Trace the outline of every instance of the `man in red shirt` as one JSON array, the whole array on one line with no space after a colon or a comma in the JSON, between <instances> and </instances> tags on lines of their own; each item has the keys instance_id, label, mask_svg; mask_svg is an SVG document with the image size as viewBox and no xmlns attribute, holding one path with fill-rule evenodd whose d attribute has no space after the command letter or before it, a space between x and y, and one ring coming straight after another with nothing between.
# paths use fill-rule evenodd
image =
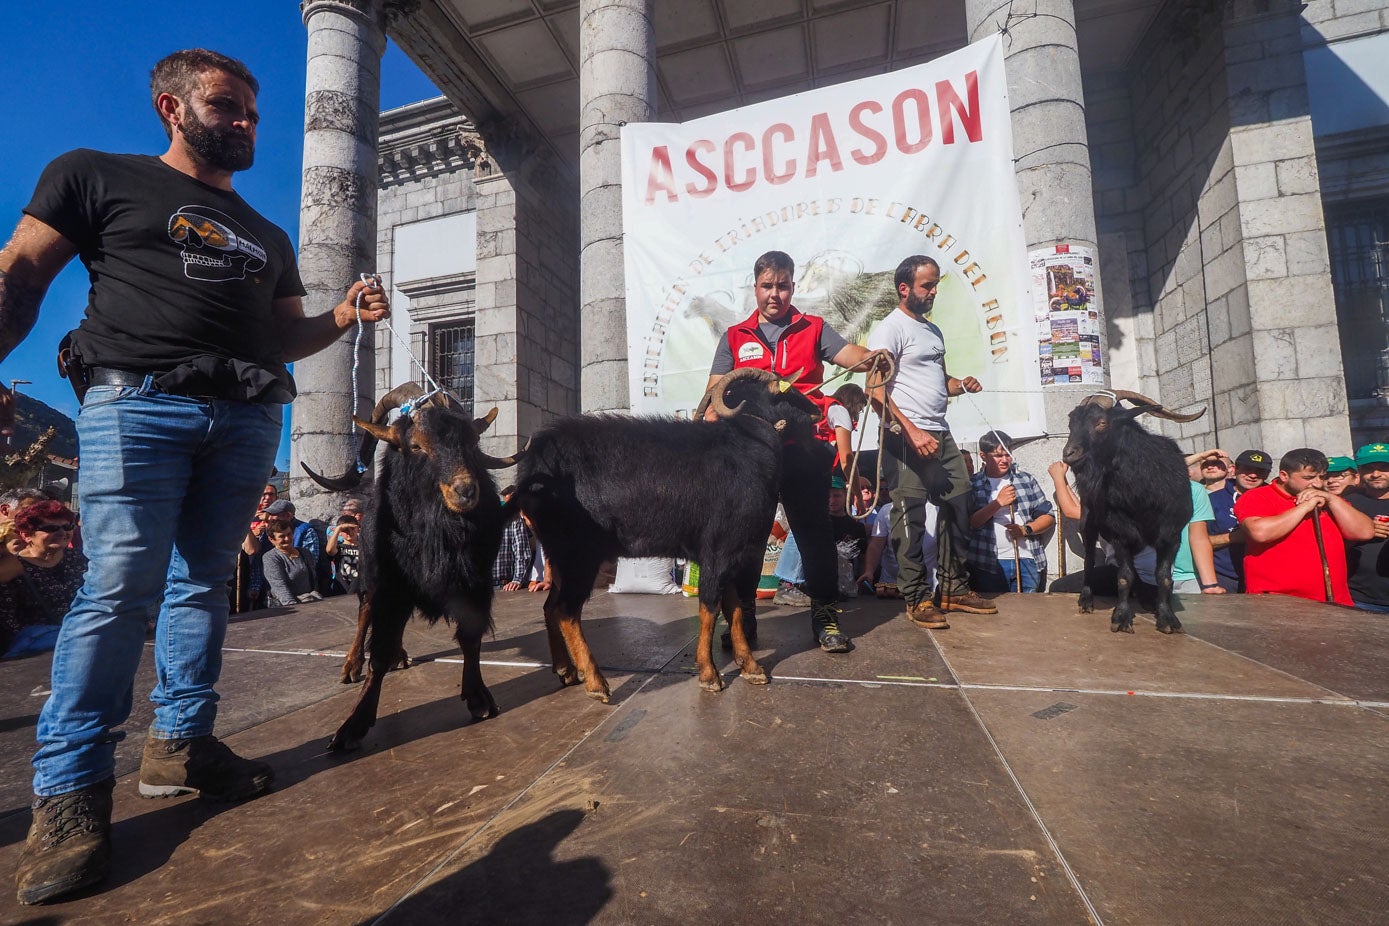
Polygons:
<instances>
[{"instance_id":1,"label":"man in red shirt","mask_svg":"<svg viewBox=\"0 0 1389 926\"><path fill-rule=\"evenodd\" d=\"M1328 460L1322 452L1307 447L1287 452L1280 461L1278 477L1270 484L1241 494L1233 510L1248 541L1244 562L1247 593L1282 593L1317 601L1330 601L1350 607L1354 605L1349 592L1344 541L1372 540L1374 532L1372 521L1340 497L1323 490ZM1322 544L1318 544L1313 518L1320 524Z\"/></svg>"},{"instance_id":2,"label":"man in red shirt","mask_svg":"<svg viewBox=\"0 0 1389 926\"><path fill-rule=\"evenodd\" d=\"M793 259L782 251L770 251L758 257L753 269L756 310L749 318L728 328L716 348L707 387L735 368L750 367L771 371L787 377L801 373L794 385L824 412L834 400L820 393L826 361L845 368L858 364L870 355L864 347L848 342L819 317L802 313L792 305L795 269ZM812 447L789 442L783 449L781 500L804 563L806 590L811 600L812 631L818 644L825 652L840 653L851 650L851 639L838 628L836 606L838 563L827 507L831 470L835 461L834 431L822 420ZM748 633L750 643L756 640L755 621Z\"/></svg>"}]
</instances>

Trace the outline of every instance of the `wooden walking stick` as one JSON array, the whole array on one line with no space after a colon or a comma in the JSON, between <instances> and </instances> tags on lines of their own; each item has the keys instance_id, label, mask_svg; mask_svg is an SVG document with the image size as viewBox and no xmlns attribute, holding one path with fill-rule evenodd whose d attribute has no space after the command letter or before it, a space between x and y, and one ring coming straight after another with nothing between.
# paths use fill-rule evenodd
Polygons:
<instances>
[{"instance_id":1,"label":"wooden walking stick","mask_svg":"<svg viewBox=\"0 0 1389 926\"><path fill-rule=\"evenodd\" d=\"M246 557L242 551L238 551L235 569L234 582L234 613L241 614L245 610L243 576L243 563Z\"/></svg>"},{"instance_id":2,"label":"wooden walking stick","mask_svg":"<svg viewBox=\"0 0 1389 926\"><path fill-rule=\"evenodd\" d=\"M1328 603L1334 603L1334 596L1331 575L1320 520L1320 508L1314 507L1310 513L1314 533L1323 572L1325 600Z\"/></svg>"},{"instance_id":3,"label":"wooden walking stick","mask_svg":"<svg viewBox=\"0 0 1389 926\"><path fill-rule=\"evenodd\" d=\"M1022 580L1020 564L1020 551L1018 538L1014 537L1012 541L1014 556L1016 587L1018 593L1022 593ZM1010 504L1010 520L1016 527L1016 503L1015 501Z\"/></svg>"},{"instance_id":4,"label":"wooden walking stick","mask_svg":"<svg viewBox=\"0 0 1389 926\"><path fill-rule=\"evenodd\" d=\"M1056 536L1058 545L1059 573L1059 578L1065 579L1066 573L1065 517L1060 508L1058 498L1058 505L1055 512L1056 528Z\"/></svg>"}]
</instances>

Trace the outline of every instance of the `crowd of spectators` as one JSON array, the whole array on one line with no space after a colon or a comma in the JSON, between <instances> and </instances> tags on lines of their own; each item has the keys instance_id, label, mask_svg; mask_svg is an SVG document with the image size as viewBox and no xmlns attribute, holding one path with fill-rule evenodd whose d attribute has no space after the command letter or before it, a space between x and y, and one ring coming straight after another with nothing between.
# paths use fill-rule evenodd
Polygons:
<instances>
[{"instance_id":1,"label":"crowd of spectators","mask_svg":"<svg viewBox=\"0 0 1389 926\"><path fill-rule=\"evenodd\" d=\"M1245 449L1234 457L1219 448L1193 453L1187 459L1193 513L1173 567L1174 592L1189 594L1276 593L1389 614L1389 443L1364 445L1352 456L1330 456L1311 448L1292 449L1278 461L1260 449ZM1069 468L1059 460L1048 467L1052 492L1045 492L1035 477L1014 464L1008 435L991 431L978 442L978 471L971 476L969 561L972 587L980 593L1039 592L1049 589L1045 549L1060 516L1078 527L1082 516L1080 501L1068 479ZM889 529L891 501L873 497L873 487L864 481L855 494L855 513L866 511L867 538L857 576L857 593L897 598L895 560ZM1155 553L1148 548L1135 559L1139 597L1151 600L1156 594ZM1094 584L1101 595L1114 587L1118 575L1103 544ZM922 542L930 559L935 538L929 531Z\"/></svg>"},{"instance_id":2,"label":"crowd of spectators","mask_svg":"<svg viewBox=\"0 0 1389 926\"><path fill-rule=\"evenodd\" d=\"M276 485L267 484L242 545L231 589L233 613L287 606L357 591L360 552L359 541L362 512L360 501L348 499L331 526L322 521L302 521L292 501L280 497Z\"/></svg>"}]
</instances>

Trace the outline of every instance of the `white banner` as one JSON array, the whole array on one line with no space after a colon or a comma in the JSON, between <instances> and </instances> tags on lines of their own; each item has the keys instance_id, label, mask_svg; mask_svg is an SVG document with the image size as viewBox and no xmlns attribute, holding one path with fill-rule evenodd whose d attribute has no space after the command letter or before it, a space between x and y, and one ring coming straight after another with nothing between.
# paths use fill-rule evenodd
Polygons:
<instances>
[{"instance_id":1,"label":"white banner","mask_svg":"<svg viewBox=\"0 0 1389 926\"><path fill-rule=\"evenodd\" d=\"M1037 340L1016 182L1001 41L997 34L934 62L721 113L682 124L629 124L622 129L622 175L631 402L634 413L688 415L703 394L717 339L755 310L751 267L766 250L785 250L797 263L793 303L802 311L819 315L849 340L865 344L871 328L899 304L892 274L903 258L920 253L937 259L943 274L931 319L944 331L950 375L978 377L986 392L952 402L948 418L957 440L972 440L992 425L1018 438L1044 433Z\"/></svg>"}]
</instances>

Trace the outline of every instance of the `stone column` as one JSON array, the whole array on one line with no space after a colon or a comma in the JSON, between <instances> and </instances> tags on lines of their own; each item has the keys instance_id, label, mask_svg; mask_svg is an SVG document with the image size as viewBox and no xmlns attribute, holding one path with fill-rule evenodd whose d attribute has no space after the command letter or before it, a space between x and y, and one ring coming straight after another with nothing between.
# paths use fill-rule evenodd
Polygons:
<instances>
[{"instance_id":1,"label":"stone column","mask_svg":"<svg viewBox=\"0 0 1389 926\"><path fill-rule=\"evenodd\" d=\"M580 7L580 193L581 239L580 299L581 305L581 406L584 411L627 411L630 407L628 373L621 187L620 130L624 123L649 121L653 117L655 96L653 0L582 0Z\"/></svg>"},{"instance_id":2,"label":"stone column","mask_svg":"<svg viewBox=\"0 0 1389 926\"><path fill-rule=\"evenodd\" d=\"M383 0L306 0L300 5L308 34L305 123L299 254L299 271L308 294L304 300L305 315L314 316L333 309L359 273L374 269L378 178L378 124L381 58L385 48ZM357 396L351 395L354 332L349 330L326 350L294 363L299 396L292 408L290 489L300 518L326 517L337 512L340 500L302 474L301 461L321 473L339 474L355 463L350 416L371 409L373 331L362 334Z\"/></svg>"},{"instance_id":3,"label":"stone column","mask_svg":"<svg viewBox=\"0 0 1389 926\"><path fill-rule=\"evenodd\" d=\"M1230 321L1222 326L1211 323L1218 336L1228 330L1231 338L1212 349L1217 389L1230 394L1232 418L1237 408L1254 421L1231 433L1243 440L1231 446L1261 447L1276 457L1297 447L1321 448L1332 454L1352 446L1341 347L1301 40L1303 5L1295 0L1235 0L1221 9L1230 119L1229 146L1232 183L1227 193L1237 207L1229 222L1238 236L1224 256L1229 266L1224 286L1212 286L1212 296L1236 283L1229 302ZM1207 276L1219 278L1214 260Z\"/></svg>"},{"instance_id":4,"label":"stone column","mask_svg":"<svg viewBox=\"0 0 1389 926\"><path fill-rule=\"evenodd\" d=\"M1103 291L1099 275L1094 197L1073 0L1038 0L1029 6L1028 15L1009 18L1010 0L965 0L968 34L971 42L1008 27L1003 42L1012 123L1015 166L1028 250L1059 244L1078 245L1096 250L1097 303L1103 311ZM1015 453L1019 467L1035 476L1050 496L1047 466L1061 456L1069 412L1083 396L1094 392L1095 386L1067 385L1044 388L1046 427L1053 437L1025 445ZM1054 542L1049 553L1051 578L1058 574ZM1109 356L1102 334L1102 356Z\"/></svg>"}]
</instances>

